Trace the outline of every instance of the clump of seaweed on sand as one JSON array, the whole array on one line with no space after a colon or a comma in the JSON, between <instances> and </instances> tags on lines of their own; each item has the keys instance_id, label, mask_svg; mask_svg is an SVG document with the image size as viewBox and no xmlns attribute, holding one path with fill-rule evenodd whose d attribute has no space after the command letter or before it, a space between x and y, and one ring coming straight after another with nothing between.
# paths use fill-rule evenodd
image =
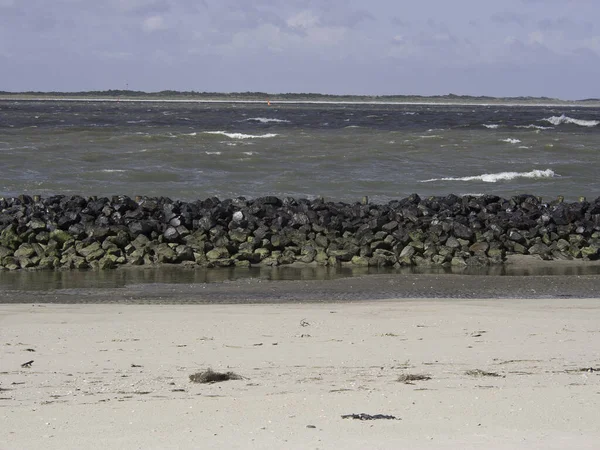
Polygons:
<instances>
[{"instance_id":1,"label":"clump of seaweed on sand","mask_svg":"<svg viewBox=\"0 0 600 450\"><path fill-rule=\"evenodd\" d=\"M396 381L399 382L406 384L414 384L415 381L424 381L429 380L432 378L430 376L423 374L414 374L406 373L399 376Z\"/></svg>"},{"instance_id":2,"label":"clump of seaweed on sand","mask_svg":"<svg viewBox=\"0 0 600 450\"><path fill-rule=\"evenodd\" d=\"M190 375L189 376L190 381L196 383L211 383L227 381L232 380L239 380L243 379L243 377L233 372L225 372L227 373L215 372L210 368L202 372L198 372Z\"/></svg>"},{"instance_id":3,"label":"clump of seaweed on sand","mask_svg":"<svg viewBox=\"0 0 600 450\"><path fill-rule=\"evenodd\" d=\"M498 373L494 372L490 372L479 369L474 369L472 370L468 370L464 373L467 375L475 377L504 377L504 376Z\"/></svg>"}]
</instances>

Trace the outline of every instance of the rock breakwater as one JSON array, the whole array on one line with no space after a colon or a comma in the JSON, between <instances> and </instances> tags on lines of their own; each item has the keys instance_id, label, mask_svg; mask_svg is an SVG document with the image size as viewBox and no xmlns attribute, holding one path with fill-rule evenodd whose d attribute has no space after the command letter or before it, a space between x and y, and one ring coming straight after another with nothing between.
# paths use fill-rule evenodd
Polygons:
<instances>
[{"instance_id":1,"label":"rock breakwater","mask_svg":"<svg viewBox=\"0 0 600 450\"><path fill-rule=\"evenodd\" d=\"M6 270L31 269L112 269L122 265L178 264L207 267L250 266L258 265L275 266L296 263L324 265L465 267L502 264L508 254L538 255L542 259L575 259L592 260L600 258L600 197L593 201L564 202L560 198L547 203L532 195L520 195L507 199L492 195L431 197L423 199L414 195L384 204L369 204L367 199L353 204L304 199L265 197L250 200L243 198L220 200L216 198L186 202L163 198L115 196L111 198L71 196L33 197L25 195L0 200L0 268Z\"/></svg>"}]
</instances>

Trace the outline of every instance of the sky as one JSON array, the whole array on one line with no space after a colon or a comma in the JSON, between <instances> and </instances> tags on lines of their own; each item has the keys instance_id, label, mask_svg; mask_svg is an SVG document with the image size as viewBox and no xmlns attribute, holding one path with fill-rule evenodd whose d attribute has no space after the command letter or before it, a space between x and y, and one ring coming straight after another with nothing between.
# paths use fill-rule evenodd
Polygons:
<instances>
[{"instance_id":1,"label":"sky","mask_svg":"<svg viewBox=\"0 0 600 450\"><path fill-rule=\"evenodd\" d=\"M207 92L309 92L333 94L399 95L443 95L540 96L568 99L600 98L600 0L233 0L0 0L0 91L76 91L126 89L146 91L175 90Z\"/></svg>"}]
</instances>

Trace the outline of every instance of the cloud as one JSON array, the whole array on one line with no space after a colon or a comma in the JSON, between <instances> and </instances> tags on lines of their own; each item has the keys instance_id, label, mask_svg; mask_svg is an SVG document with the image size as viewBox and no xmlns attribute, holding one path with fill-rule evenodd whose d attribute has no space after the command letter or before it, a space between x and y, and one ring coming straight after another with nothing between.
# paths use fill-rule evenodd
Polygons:
<instances>
[{"instance_id":1,"label":"cloud","mask_svg":"<svg viewBox=\"0 0 600 450\"><path fill-rule=\"evenodd\" d=\"M543 67L560 67L565 79L564 90L579 88L580 82L570 81L569 63L580 67L586 60L590 74L597 70L600 51L600 26L592 20L600 11L598 0L562 0L558 1L506 0L500 3L470 0L414 2L408 7L392 0L251 0L69 0L0 0L0 54L6 58L2 61L3 79L9 86L20 86L26 83L83 83L88 79L95 85L105 80L136 79L147 88L178 88L177 82L188 89L199 83L218 89L251 89L255 86L279 86L288 90L311 89L395 90L400 80L423 89L454 91L449 86L470 86L460 78L482 67L511 67L515 73L535 73ZM451 72L457 75L451 83L445 74ZM509 82L495 77L501 85ZM263 66L271 67L267 75Z\"/></svg>"},{"instance_id":2,"label":"cloud","mask_svg":"<svg viewBox=\"0 0 600 450\"><path fill-rule=\"evenodd\" d=\"M501 25L510 24L515 24L523 28L528 20L529 19L525 15L507 11L502 11L504 12L499 12L492 15L490 19L492 23Z\"/></svg>"},{"instance_id":3,"label":"cloud","mask_svg":"<svg viewBox=\"0 0 600 450\"><path fill-rule=\"evenodd\" d=\"M315 27L319 25L319 18L315 14L310 11L301 11L286 20L287 26L293 29L304 30Z\"/></svg>"},{"instance_id":4,"label":"cloud","mask_svg":"<svg viewBox=\"0 0 600 450\"><path fill-rule=\"evenodd\" d=\"M167 29L167 26L163 17L159 15L155 15L145 18L143 21L142 27L145 31L150 33Z\"/></svg>"}]
</instances>

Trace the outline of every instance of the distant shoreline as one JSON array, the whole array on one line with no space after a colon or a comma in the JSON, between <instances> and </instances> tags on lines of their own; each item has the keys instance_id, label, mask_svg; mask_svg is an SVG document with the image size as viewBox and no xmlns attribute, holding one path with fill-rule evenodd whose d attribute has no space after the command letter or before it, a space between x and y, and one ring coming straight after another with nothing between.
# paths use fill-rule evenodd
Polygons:
<instances>
[{"instance_id":1,"label":"distant shoreline","mask_svg":"<svg viewBox=\"0 0 600 450\"><path fill-rule=\"evenodd\" d=\"M313 104L318 105L396 105L419 106L492 106L515 107L566 107L589 108L600 107L600 100L572 101L565 101L554 99L545 99L541 98L521 100L515 99L489 98L481 99L470 97L409 97L405 99L396 97L385 97L375 98L368 96L347 96L350 98L310 98L284 99L275 97L262 100L255 97L215 98L196 97L192 98L176 98L176 96L154 96L150 94L138 97L134 96L114 96L98 97L50 95L4 94L0 96L0 101L57 102L124 103L144 103L235 104L293 105Z\"/></svg>"}]
</instances>

